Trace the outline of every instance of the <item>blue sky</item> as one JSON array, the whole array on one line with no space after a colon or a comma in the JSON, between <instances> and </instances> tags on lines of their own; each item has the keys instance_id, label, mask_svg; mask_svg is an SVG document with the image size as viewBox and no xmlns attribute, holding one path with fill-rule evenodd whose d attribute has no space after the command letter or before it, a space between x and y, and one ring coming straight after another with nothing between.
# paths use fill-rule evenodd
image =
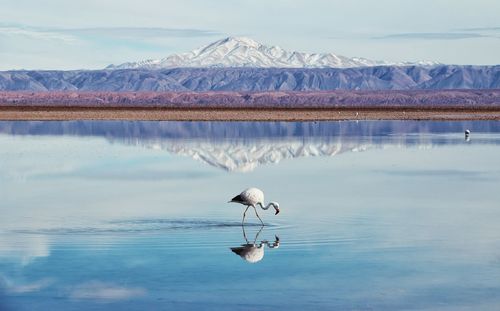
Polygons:
<instances>
[{"instance_id":1,"label":"blue sky","mask_svg":"<svg viewBox=\"0 0 500 311\"><path fill-rule=\"evenodd\" d=\"M164 57L172 53L187 51L227 36L247 36L266 44L277 45L287 49L311 52L332 52L347 56L359 56L374 59L393 61L431 60L456 64L500 64L500 0L457 1L453 0L302 0L296 1L274 0L181 0L145 0L141 1L121 0L93 0L79 1L57 0L0 0L1 19L0 26L0 70L15 69L58 69L101 68L112 63Z\"/></svg>"}]
</instances>

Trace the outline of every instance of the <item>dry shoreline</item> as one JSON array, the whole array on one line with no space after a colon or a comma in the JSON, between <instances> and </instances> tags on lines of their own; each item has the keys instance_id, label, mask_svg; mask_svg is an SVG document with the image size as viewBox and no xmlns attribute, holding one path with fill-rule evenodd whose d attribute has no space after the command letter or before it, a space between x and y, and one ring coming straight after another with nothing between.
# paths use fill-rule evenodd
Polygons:
<instances>
[{"instance_id":1,"label":"dry shoreline","mask_svg":"<svg viewBox=\"0 0 500 311\"><path fill-rule=\"evenodd\" d=\"M33 106L29 107L9 106L0 106L0 120L24 120L28 121L41 120L52 120L56 121L73 120L141 120L160 121L164 120L179 121L316 121L339 120L500 120L500 108L429 108L425 109L419 108L398 108L390 107L366 108L362 107L354 108L226 108L179 108L151 107L147 108L139 107L89 107Z\"/></svg>"}]
</instances>

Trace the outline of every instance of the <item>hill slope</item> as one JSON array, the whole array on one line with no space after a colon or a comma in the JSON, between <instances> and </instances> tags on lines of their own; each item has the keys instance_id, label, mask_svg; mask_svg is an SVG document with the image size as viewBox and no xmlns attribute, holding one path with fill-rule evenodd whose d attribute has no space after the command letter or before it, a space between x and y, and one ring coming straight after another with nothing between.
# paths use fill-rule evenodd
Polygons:
<instances>
[{"instance_id":1,"label":"hill slope","mask_svg":"<svg viewBox=\"0 0 500 311\"><path fill-rule=\"evenodd\" d=\"M435 67L426 67L412 66L408 67L388 66L339 69L331 68L296 69L290 68L183 68L156 70L136 69L81 71L10 71L0 72L0 90L5 91L179 91L315 91L344 90L413 90L468 89L493 89L500 88L500 66L461 66L444 65Z\"/></svg>"}]
</instances>

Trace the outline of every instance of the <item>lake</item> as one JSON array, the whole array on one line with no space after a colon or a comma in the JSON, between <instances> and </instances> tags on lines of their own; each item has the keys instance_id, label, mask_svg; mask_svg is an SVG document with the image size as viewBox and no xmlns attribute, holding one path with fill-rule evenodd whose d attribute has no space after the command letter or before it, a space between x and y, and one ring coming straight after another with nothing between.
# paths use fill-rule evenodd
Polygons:
<instances>
[{"instance_id":1,"label":"lake","mask_svg":"<svg viewBox=\"0 0 500 311\"><path fill-rule=\"evenodd\" d=\"M382 121L344 122L148 122L131 121L23 122L0 122L0 310L418 310L500 310L500 121L464 122ZM267 226L262 227L253 212L249 211L245 227L240 225L244 207L227 201L251 185L264 190L267 201L279 201L281 213L275 216L272 210L259 212ZM464 129L472 130L466 139Z\"/></svg>"}]
</instances>

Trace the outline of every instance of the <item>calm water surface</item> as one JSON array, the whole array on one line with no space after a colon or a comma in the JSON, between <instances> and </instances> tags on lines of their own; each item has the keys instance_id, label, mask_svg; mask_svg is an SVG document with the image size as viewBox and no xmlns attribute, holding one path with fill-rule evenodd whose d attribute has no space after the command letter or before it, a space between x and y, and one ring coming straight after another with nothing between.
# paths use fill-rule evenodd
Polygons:
<instances>
[{"instance_id":1,"label":"calm water surface","mask_svg":"<svg viewBox=\"0 0 500 311\"><path fill-rule=\"evenodd\" d=\"M423 310L500 310L500 122L369 122L267 123L241 122L0 122L0 311L8 310ZM252 212L244 229L240 224L243 207L225 203L249 185L264 189L267 200L279 201L282 213L275 217L271 211L260 213L267 225L263 229ZM463 133L467 127L473 132L467 141Z\"/></svg>"}]
</instances>

